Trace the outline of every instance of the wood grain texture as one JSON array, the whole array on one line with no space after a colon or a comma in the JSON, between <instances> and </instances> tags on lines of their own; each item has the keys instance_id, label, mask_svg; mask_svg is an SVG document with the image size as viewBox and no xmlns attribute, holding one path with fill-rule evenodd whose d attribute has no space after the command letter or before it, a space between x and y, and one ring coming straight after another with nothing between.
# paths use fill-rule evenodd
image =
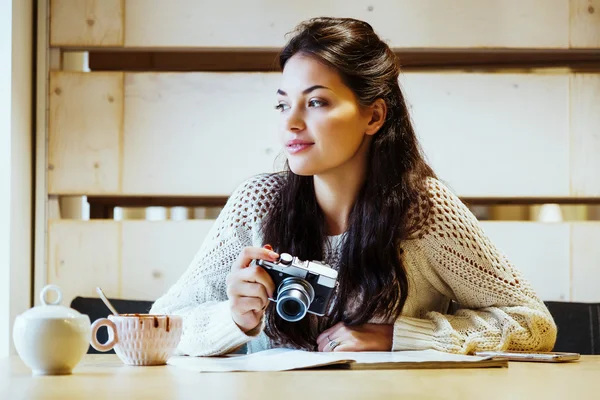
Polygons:
<instances>
[{"instance_id":1,"label":"wood grain texture","mask_svg":"<svg viewBox=\"0 0 600 400\"><path fill-rule=\"evenodd\" d=\"M209 8L205 3L192 0L173 0L166 2L159 0L52 0L52 45L79 47L94 46L138 48L195 48L200 49L223 48L274 48L283 46L287 34L301 21L317 16L333 16L358 18L371 24L384 40L396 48L567 48L569 44L569 2L565 0L458 0L451 1L423 0L322 1L310 0L299 3L284 3L271 0L262 0L258 3L239 0L227 0L211 3Z\"/></svg>"},{"instance_id":2,"label":"wood grain texture","mask_svg":"<svg viewBox=\"0 0 600 400\"><path fill-rule=\"evenodd\" d=\"M47 237L48 249L47 284L54 284L59 286L63 293L62 305L68 305L76 296L97 297L95 287L100 286L108 297L118 297L121 292L120 288L121 280L120 246L121 238L121 226L117 223L109 221L95 222L68 220L49 220Z\"/></svg>"},{"instance_id":3,"label":"wood grain texture","mask_svg":"<svg viewBox=\"0 0 600 400\"><path fill-rule=\"evenodd\" d=\"M69 85L61 95L51 92L54 112L50 116L51 163L53 168L49 192L67 194L145 196L228 196L240 182L253 174L277 170L283 161L278 131L279 115L273 108L280 77L275 73L126 73L122 99L115 94L112 104L106 102L107 96L120 90L118 73L90 73L83 75L57 75L56 82L66 81ZM401 81L418 136L429 160L438 173L460 196L472 198L544 198L569 197L569 74L408 73L401 75ZM123 118L122 149L119 144L121 118ZM590 135L585 124L581 135ZM123 101L124 116L118 104Z\"/></svg>"},{"instance_id":4,"label":"wood grain texture","mask_svg":"<svg viewBox=\"0 0 600 400\"><path fill-rule=\"evenodd\" d=\"M115 193L120 192L120 151L123 121L123 74L117 72L97 73L93 74L70 72L52 72L50 76L49 93L48 149L48 194L84 194L92 192L106 192Z\"/></svg>"},{"instance_id":5,"label":"wood grain texture","mask_svg":"<svg viewBox=\"0 0 600 400\"><path fill-rule=\"evenodd\" d=\"M114 297L144 300L154 300L164 293L186 271L215 220L163 221L85 221L55 220L50 222L49 237L49 282L65 286L66 296L70 299L76 295L87 295L101 282ZM570 301L572 261L574 298L585 298L589 301L600 301L600 293L595 290L599 256L594 244L600 242L600 223L585 222L577 223L489 222L480 223L488 236L497 247L532 285L543 300Z\"/></svg>"},{"instance_id":6,"label":"wood grain texture","mask_svg":"<svg viewBox=\"0 0 600 400\"><path fill-rule=\"evenodd\" d=\"M441 178L449 184L461 197L560 197L569 195L568 156L569 131L568 116L568 75L518 74L405 73L401 80L417 135L422 144L426 156Z\"/></svg>"},{"instance_id":7,"label":"wood grain texture","mask_svg":"<svg viewBox=\"0 0 600 400\"><path fill-rule=\"evenodd\" d=\"M68 304L76 296L96 297L95 287L100 286L110 297L140 300L154 300L165 292L176 281L189 265L215 221L209 220L174 221L97 221L53 220L49 222L48 241L49 261L47 274L48 282L59 285L63 291L63 304Z\"/></svg>"},{"instance_id":8,"label":"wood grain texture","mask_svg":"<svg viewBox=\"0 0 600 400\"><path fill-rule=\"evenodd\" d=\"M216 47L253 48L278 47L284 44L286 34L300 22L309 18L322 15L352 17L369 22L383 38L393 47L568 47L568 3L561 0L462 0L449 1L421 0L323 1L310 0L299 3L283 3L271 0L263 0L259 4L235 0L227 0L212 4L209 12L194 0L173 0L167 8L160 0L127 0L126 35L125 47ZM236 9L237 18L231 14L231 9Z\"/></svg>"},{"instance_id":9,"label":"wood grain texture","mask_svg":"<svg viewBox=\"0 0 600 400\"><path fill-rule=\"evenodd\" d=\"M587 223L573 224L572 230L571 243L572 254L571 255L572 281L572 301L583 302L600 302L600 290L598 282L600 282L600 223L596 222L589 222Z\"/></svg>"},{"instance_id":10,"label":"wood grain texture","mask_svg":"<svg viewBox=\"0 0 600 400\"><path fill-rule=\"evenodd\" d=\"M122 221L122 247L121 296L125 298L148 300L154 300L167 291L172 284L181 276L192 260L214 222L210 220L192 220L188 221Z\"/></svg>"},{"instance_id":11,"label":"wood grain texture","mask_svg":"<svg viewBox=\"0 0 600 400\"><path fill-rule=\"evenodd\" d=\"M50 45L69 48L122 47L131 48L260 49L281 47L285 42L287 34L301 21L320 15L358 18L367 22L394 48L593 48L600 47L600 0L465 0L447 1L425 0L384 0L345 2L338 0L324 2L306 1L301 4L285 4L271 0L263 0L257 4L236 0L227 0L212 4L208 10L203 3L192 0L174 0L167 2L160 0L50 0ZM229 14L233 8L241 18Z\"/></svg>"},{"instance_id":12,"label":"wood grain texture","mask_svg":"<svg viewBox=\"0 0 600 400\"><path fill-rule=\"evenodd\" d=\"M118 47L124 44L124 0L50 0L50 46L97 47L101 46Z\"/></svg>"},{"instance_id":13,"label":"wood grain texture","mask_svg":"<svg viewBox=\"0 0 600 400\"><path fill-rule=\"evenodd\" d=\"M509 368L427 370L385 370L369 371L323 370L249 373L199 373L170 366L145 367L141 368L126 366L114 354L85 356L71 376L42 378L31 376L30 371L17 356L0 359L0 391L7 394L8 398L26 398L32 400L55 398L67 400L114 398L120 399L161 397L160 393L168 393L170 399L177 400L195 398L201 393L212 399L230 400L244 398L267 398L274 397L289 400L306 400L306 387L312 388L325 399L358 399L387 400L391 398L409 398L432 399L447 398L449 393L460 393L459 398L480 398L482 391L486 393L485 400L525 399L558 399L565 398L584 399L593 398L599 387L597 376L600 372L600 356L582 356L580 362L549 365L545 363L519 362L509 362ZM424 382L428 384L414 384Z\"/></svg>"},{"instance_id":14,"label":"wood grain texture","mask_svg":"<svg viewBox=\"0 0 600 400\"><path fill-rule=\"evenodd\" d=\"M600 0L570 0L570 47L575 48L600 48Z\"/></svg>"},{"instance_id":15,"label":"wood grain texture","mask_svg":"<svg viewBox=\"0 0 600 400\"><path fill-rule=\"evenodd\" d=\"M126 79L123 192L142 195L161 193L172 195L180 193L200 193L204 196L217 196L231 193L247 176L263 172L272 172L276 154L280 151L277 133L278 114L274 108L278 77L272 74L165 74L127 74Z\"/></svg>"},{"instance_id":16,"label":"wood grain texture","mask_svg":"<svg viewBox=\"0 0 600 400\"><path fill-rule=\"evenodd\" d=\"M579 197L586 196L593 196L600 197L600 74L575 74L570 77L570 129L571 133L570 152L571 195Z\"/></svg>"}]
</instances>

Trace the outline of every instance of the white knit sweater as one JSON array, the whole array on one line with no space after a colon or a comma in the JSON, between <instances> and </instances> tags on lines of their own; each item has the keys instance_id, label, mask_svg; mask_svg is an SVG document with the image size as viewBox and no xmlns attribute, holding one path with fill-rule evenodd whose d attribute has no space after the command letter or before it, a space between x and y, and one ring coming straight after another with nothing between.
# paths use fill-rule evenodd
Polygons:
<instances>
[{"instance_id":1,"label":"white knit sweater","mask_svg":"<svg viewBox=\"0 0 600 400\"><path fill-rule=\"evenodd\" d=\"M394 324L393 350L435 349L448 352L468 354L478 350L529 350L548 351L552 349L556 338L556 326L546 307L519 272L489 240L468 208L446 186L432 177L428 181L428 193L434 205L428 224L418 236L403 243L401 255L409 278L409 294L402 315ZM272 347L262 329L265 323L250 336L241 331L232 319L227 298L225 280L232 264L244 246L263 247L259 226L282 179L275 175L260 175L246 181L235 190L185 273L153 306L150 313L183 315L183 332L177 353L196 356L217 355L231 352L246 344L248 353ZM329 243L323 260L337 269L338 252L341 236L327 237ZM451 299L459 304L460 309L452 315L446 315Z\"/></svg>"}]
</instances>

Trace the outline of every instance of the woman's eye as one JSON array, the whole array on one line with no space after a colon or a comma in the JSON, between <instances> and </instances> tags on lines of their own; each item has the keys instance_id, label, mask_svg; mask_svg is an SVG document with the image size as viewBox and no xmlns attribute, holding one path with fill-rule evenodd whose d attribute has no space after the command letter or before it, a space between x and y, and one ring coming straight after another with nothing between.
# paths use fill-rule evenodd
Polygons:
<instances>
[{"instance_id":1,"label":"woman's eye","mask_svg":"<svg viewBox=\"0 0 600 400\"><path fill-rule=\"evenodd\" d=\"M309 107L317 107L324 106L326 103L323 101L315 99L313 99L309 101Z\"/></svg>"},{"instance_id":2,"label":"woman's eye","mask_svg":"<svg viewBox=\"0 0 600 400\"><path fill-rule=\"evenodd\" d=\"M283 104L284 103L280 103L278 104L277 104L274 108L279 111L283 111L288 108L287 105Z\"/></svg>"}]
</instances>

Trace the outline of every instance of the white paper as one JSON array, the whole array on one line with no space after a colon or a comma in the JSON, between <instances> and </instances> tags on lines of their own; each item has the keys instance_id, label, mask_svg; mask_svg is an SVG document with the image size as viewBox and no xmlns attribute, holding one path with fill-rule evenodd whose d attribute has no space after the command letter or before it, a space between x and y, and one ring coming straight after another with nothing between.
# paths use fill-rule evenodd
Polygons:
<instances>
[{"instance_id":1,"label":"white paper","mask_svg":"<svg viewBox=\"0 0 600 400\"><path fill-rule=\"evenodd\" d=\"M177 356L172 357L168 360L168 364L185 369L198 372L266 371L282 371L314 367L344 361L368 364L369 363L414 362L475 362L491 358L452 354L432 350L389 352L331 352L327 353L278 348L263 351L248 355L223 357L199 357Z\"/></svg>"}]
</instances>

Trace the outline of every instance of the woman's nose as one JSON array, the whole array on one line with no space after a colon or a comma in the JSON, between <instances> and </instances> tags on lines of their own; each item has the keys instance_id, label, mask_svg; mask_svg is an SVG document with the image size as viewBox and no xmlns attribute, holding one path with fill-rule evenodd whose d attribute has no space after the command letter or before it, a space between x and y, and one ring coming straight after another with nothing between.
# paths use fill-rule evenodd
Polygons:
<instances>
[{"instance_id":1,"label":"woman's nose","mask_svg":"<svg viewBox=\"0 0 600 400\"><path fill-rule=\"evenodd\" d=\"M285 126L287 130L293 132L297 132L301 131L305 129L305 123L300 113L296 111L290 110L285 122Z\"/></svg>"}]
</instances>

